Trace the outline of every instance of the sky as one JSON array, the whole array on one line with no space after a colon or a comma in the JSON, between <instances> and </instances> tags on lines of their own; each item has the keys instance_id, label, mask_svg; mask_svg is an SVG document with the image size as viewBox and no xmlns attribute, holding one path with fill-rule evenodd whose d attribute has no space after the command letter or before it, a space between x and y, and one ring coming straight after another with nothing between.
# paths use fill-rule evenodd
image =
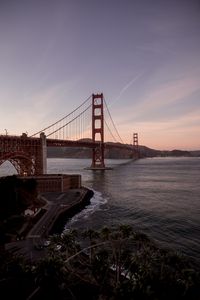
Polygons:
<instances>
[{"instance_id":1,"label":"sky","mask_svg":"<svg viewBox=\"0 0 200 300\"><path fill-rule=\"evenodd\" d=\"M200 0L53 0L0 0L0 134L20 134L25 131L30 135L56 121L69 113L78 106L93 93L103 93L116 127L125 143L130 143L134 132L138 134L140 144L156 149L165 150L181 149L186 150L200 150Z\"/></svg>"}]
</instances>

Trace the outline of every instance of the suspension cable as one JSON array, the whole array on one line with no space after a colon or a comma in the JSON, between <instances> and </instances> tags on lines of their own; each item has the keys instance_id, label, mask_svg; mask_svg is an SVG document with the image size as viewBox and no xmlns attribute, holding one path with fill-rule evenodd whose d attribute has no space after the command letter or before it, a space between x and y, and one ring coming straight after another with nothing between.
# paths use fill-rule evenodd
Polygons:
<instances>
[{"instance_id":1,"label":"suspension cable","mask_svg":"<svg viewBox=\"0 0 200 300\"><path fill-rule=\"evenodd\" d=\"M114 128L118 136L122 143L124 143L120 135L119 134L119 133L116 127L112 118L109 110L107 104L105 100L105 97L104 100L108 113Z\"/></svg>"},{"instance_id":2,"label":"suspension cable","mask_svg":"<svg viewBox=\"0 0 200 300\"><path fill-rule=\"evenodd\" d=\"M117 140L110 129L104 117L104 122L107 127L107 128L109 131L115 142L117 142Z\"/></svg>"},{"instance_id":3,"label":"suspension cable","mask_svg":"<svg viewBox=\"0 0 200 300\"><path fill-rule=\"evenodd\" d=\"M47 135L45 136L47 137L57 132L73 122L75 120L79 118L77 117L79 117L89 109L92 105L91 103L89 106L78 115L71 120L67 123L55 130Z\"/></svg>"},{"instance_id":4,"label":"suspension cable","mask_svg":"<svg viewBox=\"0 0 200 300\"><path fill-rule=\"evenodd\" d=\"M84 102L71 112L70 113L59 120L52 124L42 130L41 130L34 134L29 137L33 137L50 128L62 121L66 118L68 117L75 112L87 102L91 97L91 94ZM66 126L62 126L61 128L60 126L60 129L64 127ZM58 131L57 129L55 132ZM87 110L89 107L86 109ZM53 134L52 132L51 134Z\"/></svg>"}]
</instances>

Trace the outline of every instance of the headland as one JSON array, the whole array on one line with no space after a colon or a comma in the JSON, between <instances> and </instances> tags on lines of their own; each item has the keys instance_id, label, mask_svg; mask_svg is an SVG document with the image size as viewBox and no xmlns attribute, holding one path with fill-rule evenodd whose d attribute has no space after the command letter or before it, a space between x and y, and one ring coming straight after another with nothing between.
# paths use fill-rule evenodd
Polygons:
<instances>
[{"instance_id":1,"label":"headland","mask_svg":"<svg viewBox=\"0 0 200 300\"><path fill-rule=\"evenodd\" d=\"M30 259L30 252L31 254L31 259L40 258L42 253L38 254L38 250L42 250L45 241L51 234L60 232L61 233L68 219L80 211L88 205L93 195L93 191L81 185L81 175L51 174L47 175L20 178L24 181L36 180L38 192L38 202L43 204L39 208L31 207L26 210L26 221L11 241L5 244L5 250L20 254Z\"/></svg>"}]
</instances>

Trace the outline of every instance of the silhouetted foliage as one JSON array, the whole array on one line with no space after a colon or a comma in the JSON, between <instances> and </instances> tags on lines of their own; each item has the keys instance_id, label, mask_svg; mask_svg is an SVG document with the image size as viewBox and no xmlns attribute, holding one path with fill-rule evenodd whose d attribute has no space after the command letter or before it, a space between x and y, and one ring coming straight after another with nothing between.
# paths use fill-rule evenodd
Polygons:
<instances>
[{"instance_id":1,"label":"silhouetted foliage","mask_svg":"<svg viewBox=\"0 0 200 300\"><path fill-rule=\"evenodd\" d=\"M8 256L3 257L0 261L0 284L8 287L8 283L12 286L13 282L10 278L24 281L29 289L29 296L18 287L16 297L20 294L20 299L38 300L41 299L56 299L60 300L69 299L101 299L138 300L142 299L151 300L176 300L198 300L200 293L200 275L199 266L179 253L160 248L144 234L135 232L129 225L119 225L121 226L111 228L105 227L98 231L89 229L83 233L79 233L75 231L71 230L61 235L55 235L50 238L49 252L38 262L30 262ZM86 244L81 240L84 236ZM84 249L80 246L84 243ZM57 245L61 246L58 251Z\"/></svg>"},{"instance_id":2,"label":"silhouetted foliage","mask_svg":"<svg viewBox=\"0 0 200 300\"><path fill-rule=\"evenodd\" d=\"M6 219L12 215L18 215L23 212L26 208L32 204L33 204L36 199L37 195L36 188L36 181L33 179L21 179L19 178L15 175L11 176L9 176L0 178L0 220Z\"/></svg>"}]
</instances>

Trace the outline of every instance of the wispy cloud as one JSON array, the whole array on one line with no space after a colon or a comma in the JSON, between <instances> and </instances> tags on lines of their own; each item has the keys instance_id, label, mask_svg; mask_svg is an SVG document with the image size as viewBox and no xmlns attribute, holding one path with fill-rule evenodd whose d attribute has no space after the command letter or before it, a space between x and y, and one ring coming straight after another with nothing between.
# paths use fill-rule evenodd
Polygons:
<instances>
[{"instance_id":1,"label":"wispy cloud","mask_svg":"<svg viewBox=\"0 0 200 300\"><path fill-rule=\"evenodd\" d=\"M190 76L186 76L173 81L165 81L164 84L155 86L151 85L145 93L146 94L141 95L137 103L135 102L124 108L124 112L118 118L120 126L120 130L123 134L126 140L128 141L131 132L138 132L142 142L142 138L145 142L143 143L150 147L160 149L169 149L173 147L185 149L199 148L200 144L196 138L200 131L200 114L198 98L200 94L200 76Z\"/></svg>"},{"instance_id":2,"label":"wispy cloud","mask_svg":"<svg viewBox=\"0 0 200 300\"><path fill-rule=\"evenodd\" d=\"M121 125L121 129L128 140L128 136L130 136L130 128L132 129L132 132L139 132L140 144L144 143L150 147L160 149L170 149L174 148L185 149L200 149L200 143L197 138L200 132L200 109L198 108L170 120L164 119L166 120L138 120L132 123L132 126L130 127L130 123L125 123Z\"/></svg>"},{"instance_id":3,"label":"wispy cloud","mask_svg":"<svg viewBox=\"0 0 200 300\"><path fill-rule=\"evenodd\" d=\"M187 97L197 90L199 90L200 78L184 78L186 79L182 79L170 82L161 86L157 88L153 92L149 97L147 96L145 101L144 101L143 105L150 107L155 107L160 106L171 103L175 103L180 101L186 97Z\"/></svg>"},{"instance_id":4,"label":"wispy cloud","mask_svg":"<svg viewBox=\"0 0 200 300\"><path fill-rule=\"evenodd\" d=\"M28 93L24 95L24 98L21 104L24 108L22 110L20 106L18 108L14 107L10 109L7 126L10 133L21 134L24 130L31 134L45 127L54 122L58 119L63 117L66 114L63 111L63 105L66 105L65 109L70 112L70 106L73 104L66 100L71 98L69 97L72 87L74 83L69 81L63 81L62 83L58 83L53 85L42 89L40 88L31 93L28 90ZM16 124L16 119L17 120L17 127Z\"/></svg>"},{"instance_id":5,"label":"wispy cloud","mask_svg":"<svg viewBox=\"0 0 200 300\"><path fill-rule=\"evenodd\" d=\"M181 107L183 101L188 101L188 105L191 101L191 98L194 93L200 91L200 78L194 77L190 78L185 78L163 84L163 85L152 87L151 90L147 91L143 98L138 103L134 103L134 115L135 116L131 115L129 120L139 119L144 120L146 116L146 118L150 119L152 113L152 119L153 117L155 122L155 112L158 112L156 119L160 119L165 118L165 113L167 118L167 111L170 115L173 115L173 111L169 112L169 109L165 111L166 108L173 107L177 106L177 105ZM159 110L161 110L163 114L159 114Z\"/></svg>"}]
</instances>

